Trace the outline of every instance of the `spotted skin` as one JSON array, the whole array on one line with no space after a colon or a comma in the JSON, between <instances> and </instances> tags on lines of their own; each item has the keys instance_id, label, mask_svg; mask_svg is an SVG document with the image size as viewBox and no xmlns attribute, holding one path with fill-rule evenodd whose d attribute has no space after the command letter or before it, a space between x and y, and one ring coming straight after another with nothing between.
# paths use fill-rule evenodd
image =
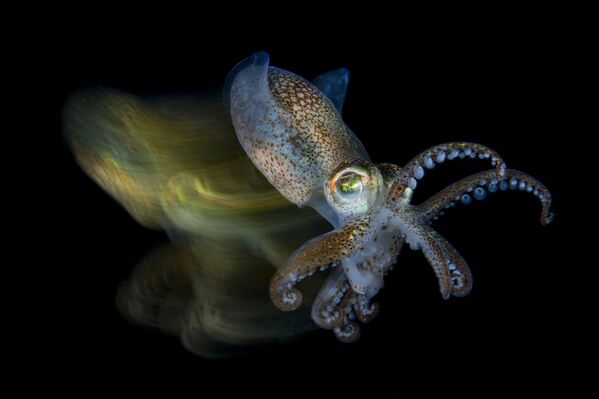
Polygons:
<instances>
[{"instance_id":1,"label":"spotted skin","mask_svg":"<svg viewBox=\"0 0 599 399\"><path fill-rule=\"evenodd\" d=\"M367 224L366 219L352 222L337 231L329 233L307 242L293 254L285 266L276 273L271 280L270 289L271 298L276 305L283 310L294 310L302 304L302 295L300 291L292 287L297 283L320 269L327 268L332 264L336 264L353 252L366 241Z\"/></svg>"},{"instance_id":2,"label":"spotted skin","mask_svg":"<svg viewBox=\"0 0 599 399\"><path fill-rule=\"evenodd\" d=\"M229 94L232 120L241 144L250 158L266 177L287 199L298 205L304 205L310 198L314 190L319 188L323 179L327 177L335 166L342 162L360 157L360 152L350 131L343 122L333 103L308 81L292 73L268 66L262 55L249 59L246 68L239 71L231 80L231 88Z\"/></svg>"},{"instance_id":3,"label":"spotted skin","mask_svg":"<svg viewBox=\"0 0 599 399\"><path fill-rule=\"evenodd\" d=\"M497 152L481 144L462 142L440 144L421 152L403 167L387 163L376 165L371 162L358 140L344 123L338 110L344 98L328 98L312 83L290 72L269 66L268 54L257 53L239 65L231 74L228 92L232 120L241 144L254 164L287 199L300 206L311 205L334 225L334 230L311 240L298 249L270 280L270 296L274 304L282 310L290 311L302 306L302 294L296 287L297 283L316 272L330 270L330 274L312 305L312 318L319 327L332 330L341 342L353 342L360 337L360 329L356 321L369 322L377 315L380 305L371 301L383 286L384 277L391 269L405 242L414 250L421 250L438 278L441 295L445 299L467 295L472 287L472 275L468 264L453 246L431 227L431 223L459 202L467 204L485 198L487 193L519 189L535 195L542 203L541 224L551 223L551 194L541 182L521 172L509 169ZM495 169L467 177L443 190L419 205L412 205L413 192L424 175L446 161L475 158L489 160ZM327 92L344 96L346 87L332 87L326 81Z\"/></svg>"}]
</instances>

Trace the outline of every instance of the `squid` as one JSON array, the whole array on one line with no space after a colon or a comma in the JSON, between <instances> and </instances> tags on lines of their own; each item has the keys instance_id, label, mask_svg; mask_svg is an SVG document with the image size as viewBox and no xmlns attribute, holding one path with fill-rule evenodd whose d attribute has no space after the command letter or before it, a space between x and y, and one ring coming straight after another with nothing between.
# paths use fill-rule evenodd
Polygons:
<instances>
[{"instance_id":1,"label":"squid","mask_svg":"<svg viewBox=\"0 0 599 399\"><path fill-rule=\"evenodd\" d=\"M506 167L506 163L496 151L483 145L469 142L453 142L437 145L420 153L402 167L389 163L375 164L369 157L363 145L342 119L341 110L346 96L349 74L346 69L334 70L318 77L311 82L291 72L270 66L268 54L260 51L238 64L229 75L225 87L225 103L239 141L251 161L266 178L287 200L300 207L311 206L333 226L333 230L303 243L273 275L269 287L270 298L276 307L283 311L294 311L303 304L303 295L296 285L311 275L330 269L329 274L312 304L311 317L317 326L331 330L341 342L355 342L361 334L357 321L364 323L371 321L379 312L379 304L372 301L384 284L384 278L391 270L405 243L413 250L420 250L432 267L443 299L466 296L472 288L472 276L469 266L456 249L431 226L431 222L458 203L467 204L499 191L522 190L535 195L541 203L541 222L544 226L552 221L551 194L541 182L528 174ZM412 204L412 198L419 182L429 170L450 161L476 158L486 160L493 166L490 170L469 176L447 187L420 204Z\"/></svg>"}]
</instances>

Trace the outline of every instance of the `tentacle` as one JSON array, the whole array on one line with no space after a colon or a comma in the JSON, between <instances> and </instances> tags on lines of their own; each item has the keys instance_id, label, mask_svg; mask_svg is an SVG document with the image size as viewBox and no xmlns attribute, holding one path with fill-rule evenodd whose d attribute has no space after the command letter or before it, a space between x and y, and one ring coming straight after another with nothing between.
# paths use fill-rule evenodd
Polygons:
<instances>
[{"instance_id":1,"label":"tentacle","mask_svg":"<svg viewBox=\"0 0 599 399\"><path fill-rule=\"evenodd\" d=\"M363 323L367 323L373 320L378 314L380 308L379 304L375 302L371 304L367 297L363 295L355 295L357 296L353 305L353 308L358 319Z\"/></svg>"},{"instance_id":2,"label":"tentacle","mask_svg":"<svg viewBox=\"0 0 599 399\"><path fill-rule=\"evenodd\" d=\"M286 264L277 271L271 280L270 287L270 295L273 302L280 310L289 311L297 309L302 304L302 293L294 287L299 281L312 274L319 269L324 270L331 264L337 265L342 259L353 253L362 243L366 234L367 220L359 219L337 230L328 233L307 242L294 252Z\"/></svg>"},{"instance_id":3,"label":"tentacle","mask_svg":"<svg viewBox=\"0 0 599 399\"><path fill-rule=\"evenodd\" d=\"M351 321L347 318L345 318L341 325L337 326L334 330L336 336L341 342L346 343L352 343L358 340L360 336L360 328L357 323Z\"/></svg>"},{"instance_id":4,"label":"tentacle","mask_svg":"<svg viewBox=\"0 0 599 399\"><path fill-rule=\"evenodd\" d=\"M351 290L349 290L343 299L339 307L339 308L344 316L344 318L348 318L354 321L355 317L353 313L353 308L359 294Z\"/></svg>"},{"instance_id":5,"label":"tentacle","mask_svg":"<svg viewBox=\"0 0 599 399\"><path fill-rule=\"evenodd\" d=\"M448 263L447 256L442 245L430 235L426 235L423 240L422 247L423 253L433 268L438 280L441 294L444 299L448 299L451 292L451 288L450 284L451 274Z\"/></svg>"},{"instance_id":6,"label":"tentacle","mask_svg":"<svg viewBox=\"0 0 599 399\"><path fill-rule=\"evenodd\" d=\"M421 225L417 227L420 243L423 253L433 268L438 279L441 294L444 299L448 299L450 295L459 296L464 296L468 294L472 285L471 271L463 258L452 245L448 242L438 233L428 226Z\"/></svg>"},{"instance_id":7,"label":"tentacle","mask_svg":"<svg viewBox=\"0 0 599 399\"><path fill-rule=\"evenodd\" d=\"M357 317L362 323L367 323L373 320L378 314L380 307L377 302L371 303L370 300L372 299L365 295L356 295L357 297L354 304L354 310ZM389 261L385 263L383 267L379 271L384 276L386 276L396 262L399 254L405 242L405 238L399 234L394 234L389 242L389 246L386 252L389 256Z\"/></svg>"},{"instance_id":8,"label":"tentacle","mask_svg":"<svg viewBox=\"0 0 599 399\"><path fill-rule=\"evenodd\" d=\"M444 251L446 260L446 265L449 270L450 279L449 283L450 289L450 294L454 296L461 297L466 296L471 291L473 279L469 266L464 259L455 248L436 231L431 231L431 234Z\"/></svg>"},{"instance_id":9,"label":"tentacle","mask_svg":"<svg viewBox=\"0 0 599 399\"><path fill-rule=\"evenodd\" d=\"M370 299L367 295L362 295L350 289L351 285L347 276L342 268L335 268L330 274L314 302L312 309L312 318L319 327L327 329L333 329L341 324L352 308L356 316L361 322L366 323L371 321L377 316L379 309L379 303L370 303ZM404 237L396 233L389 241L386 252L389 256L389 261L385 263L381 269L377 269L379 274L386 275L396 260L405 241Z\"/></svg>"},{"instance_id":10,"label":"tentacle","mask_svg":"<svg viewBox=\"0 0 599 399\"><path fill-rule=\"evenodd\" d=\"M410 187L413 191L417 185L417 180L424 178L425 170L434 168L436 163L442 163L446 160L450 160L469 157L470 158L490 159L493 166L496 166L496 177L500 180L504 179L506 165L503 160L496 151L480 144L464 142L449 143L441 144L428 149L419 154L410 161L402 168L401 183Z\"/></svg>"},{"instance_id":11,"label":"tentacle","mask_svg":"<svg viewBox=\"0 0 599 399\"><path fill-rule=\"evenodd\" d=\"M405 209L402 215L394 220L394 222L405 237L405 240L413 250L422 250L424 255L431 265L437 277L441 294L444 299L448 299L450 295L463 296L469 291L471 283L470 272L466 263L456 250L431 227L421 221L418 212L413 209Z\"/></svg>"},{"instance_id":12,"label":"tentacle","mask_svg":"<svg viewBox=\"0 0 599 399\"><path fill-rule=\"evenodd\" d=\"M382 270L383 275L385 276L392 270L403 247L405 242L405 237L398 233L393 235L389 247L388 252L390 255L390 260L385 266Z\"/></svg>"},{"instance_id":13,"label":"tentacle","mask_svg":"<svg viewBox=\"0 0 599 399\"><path fill-rule=\"evenodd\" d=\"M344 282L333 301L336 306L328 305L326 311L331 315L335 314L334 317L328 317L324 324L316 323L320 326L327 329L333 329L336 336L341 342L349 343L354 342L359 339L360 333L360 329L356 322L350 321L355 319L353 312L353 308L356 303L358 294L357 294L349 288L349 282L343 278Z\"/></svg>"},{"instance_id":14,"label":"tentacle","mask_svg":"<svg viewBox=\"0 0 599 399\"><path fill-rule=\"evenodd\" d=\"M486 196L487 192L493 193L499 191L514 190L517 188L534 194L540 201L542 205L541 218L541 224L546 225L552 221L554 215L550 212L551 202L551 194L547 188L538 180L522 172L511 169L507 169L503 180L498 180L495 175L494 171L487 171L469 176L455 183L444 189L418 206L424 220L429 221L443 215L443 210L453 207L459 201L465 204L471 203L473 198L479 200L483 200Z\"/></svg>"},{"instance_id":15,"label":"tentacle","mask_svg":"<svg viewBox=\"0 0 599 399\"><path fill-rule=\"evenodd\" d=\"M311 315L314 322L320 327L326 329L332 329L342 323L346 315L341 309L341 304L343 297L350 291L350 286L342 268L336 267L330 274L315 300L312 307L312 311Z\"/></svg>"},{"instance_id":16,"label":"tentacle","mask_svg":"<svg viewBox=\"0 0 599 399\"><path fill-rule=\"evenodd\" d=\"M346 318L352 318L352 310L358 319L364 323L372 321L378 313L379 309L378 303L370 304L366 296L358 294L350 289L349 282L340 267L332 271L315 301L312 310L312 318L319 327L326 329L334 329L342 324Z\"/></svg>"}]
</instances>

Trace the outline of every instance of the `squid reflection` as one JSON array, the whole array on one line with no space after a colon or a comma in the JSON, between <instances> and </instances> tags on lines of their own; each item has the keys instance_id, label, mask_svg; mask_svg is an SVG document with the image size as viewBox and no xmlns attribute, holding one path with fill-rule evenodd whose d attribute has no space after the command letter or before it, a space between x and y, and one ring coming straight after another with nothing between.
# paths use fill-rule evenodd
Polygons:
<instances>
[{"instance_id":1,"label":"squid reflection","mask_svg":"<svg viewBox=\"0 0 599 399\"><path fill-rule=\"evenodd\" d=\"M300 310L297 314L281 312L272 305L268 295L268 283L276 268L283 264L293 250L312 237L327 231L326 223L311 209L300 209L283 198L256 169L240 147L220 98L173 97L147 100L113 90L86 90L73 96L64 109L65 135L77 161L90 177L119 202L140 223L149 228L167 231L172 240L170 244L151 253L137 267L131 278L120 287L117 300L120 311L129 319L180 336L185 346L195 353L205 356L233 355L259 344L291 339L299 334L316 328L310 318L309 308ZM323 279L305 284L303 289L315 295Z\"/></svg>"},{"instance_id":2,"label":"squid reflection","mask_svg":"<svg viewBox=\"0 0 599 399\"><path fill-rule=\"evenodd\" d=\"M122 285L118 295L119 308L128 318L181 336L185 345L196 354L214 356L236 353L251 345L292 338L317 326L332 330L342 342L354 342L361 332L355 320L367 323L376 316L379 306L371 301L381 288L404 243L423 252L438 277L442 298L467 295L473 285L470 269L457 250L429 225L448 208L486 198L487 193L519 188L537 196L542 204L541 223L550 223L551 194L536 178L508 168L497 152L480 144L458 142L439 145L424 151L402 167L373 163L359 140L340 118L348 82L348 71L341 69L326 73L310 82L292 73L270 66L266 53L256 53L233 69L225 86L225 108L219 100L179 97L145 100L113 90L82 91L68 102L64 116L65 134L81 167L145 227L167 230L173 243L150 254L138 267L130 280ZM446 161L476 157L488 160L495 169L473 175L453 184L420 205L411 205L412 195L425 172Z\"/></svg>"}]
</instances>

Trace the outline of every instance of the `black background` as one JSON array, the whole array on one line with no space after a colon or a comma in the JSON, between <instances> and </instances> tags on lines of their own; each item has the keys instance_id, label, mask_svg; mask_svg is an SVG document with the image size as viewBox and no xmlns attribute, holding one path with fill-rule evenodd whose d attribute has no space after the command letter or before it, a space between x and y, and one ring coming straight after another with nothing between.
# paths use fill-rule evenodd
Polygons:
<instances>
[{"instance_id":1,"label":"black background","mask_svg":"<svg viewBox=\"0 0 599 399\"><path fill-rule=\"evenodd\" d=\"M48 232L59 266L44 274L50 293L44 299L49 318L40 328L53 354L46 358L62 376L98 389L125 382L135 387L189 386L193 394L217 387L224 395L235 392L268 392L309 390L320 380L339 393L359 387L436 387L459 393L475 389L485 392L516 384L547 384L551 372L564 365L557 360L564 348L560 327L563 323L566 257L563 242L569 209L564 206L568 181L562 158L568 151L562 138L567 131L568 142L577 141L570 129L570 63L574 52L560 23L533 16L495 20L487 16L471 21L409 21L410 17L377 19L367 15L331 26L317 18L301 23L280 21L257 32L251 23L242 27L230 21L201 30L202 21L151 23L115 31L110 19L98 26L80 23L48 39L30 56L44 66L37 75L44 82L44 120L50 123L44 133L57 177L48 184L56 220ZM69 93L86 86L109 86L141 95L218 89L234 64L260 49L270 53L271 64L309 78L333 68L347 67L352 75L343 117L376 162L404 163L420 151L438 143L461 140L482 143L500 152L509 166L539 178L554 194L555 223L543 228L539 223L540 203L531 195L520 192L500 193L469 206L452 210L434 226L461 252L473 271L474 287L469 296L445 301L440 297L435 276L421 253L405 249L380 295L381 313L372 323L363 326L361 340L351 345L338 343L331 332L319 331L289 345L267 348L254 354L227 360L205 360L186 351L175 338L125 322L115 307L115 290L147 252L166 240L166 235L143 228L79 169L61 138L60 111ZM466 175L489 167L479 160L448 163L426 175L415 196L417 202Z\"/></svg>"}]
</instances>

